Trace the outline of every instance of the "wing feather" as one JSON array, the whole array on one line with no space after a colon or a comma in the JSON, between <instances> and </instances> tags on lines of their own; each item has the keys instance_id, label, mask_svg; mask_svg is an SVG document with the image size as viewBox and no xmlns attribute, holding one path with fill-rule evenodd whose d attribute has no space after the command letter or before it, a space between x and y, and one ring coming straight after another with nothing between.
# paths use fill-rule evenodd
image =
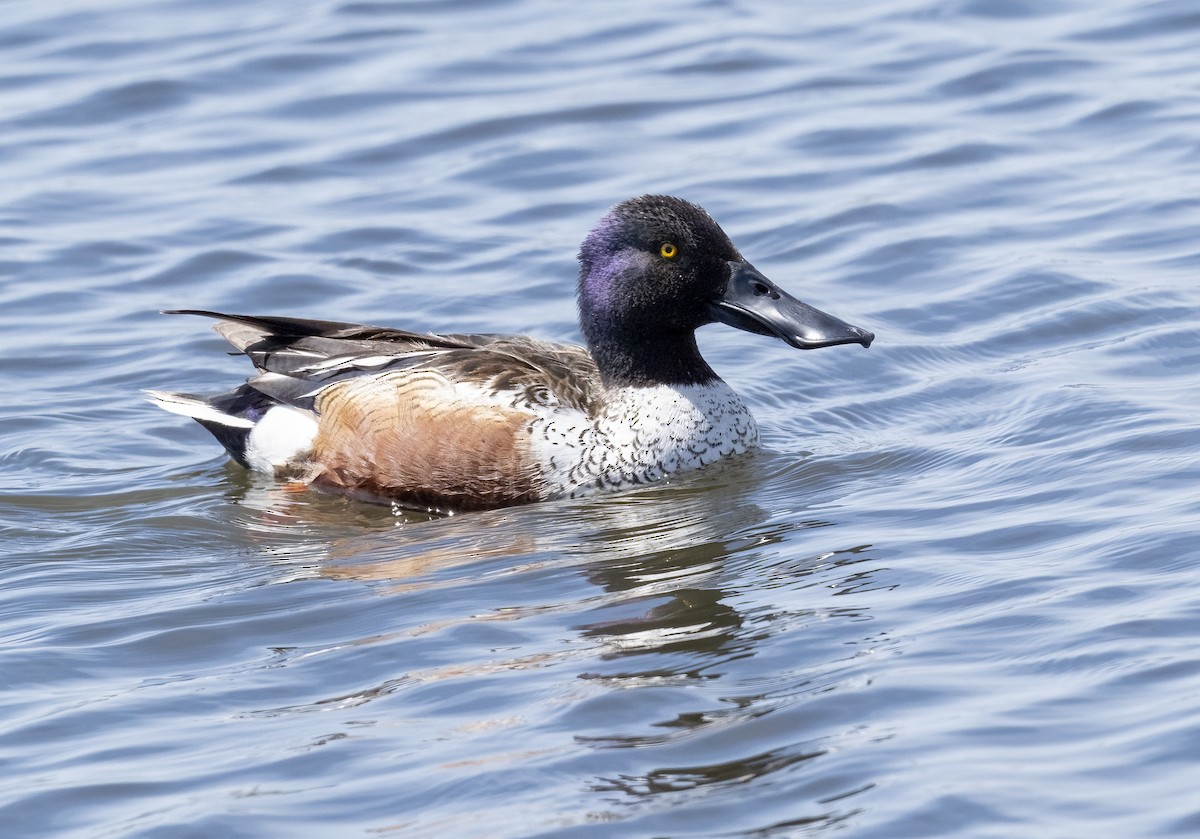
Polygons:
<instances>
[{"instance_id":1,"label":"wing feather","mask_svg":"<svg viewBox=\"0 0 1200 839\"><path fill-rule=\"evenodd\" d=\"M434 369L452 381L473 384L493 394L511 392L532 405L552 401L590 413L600 393L600 379L594 360L584 348L522 336L491 334L432 334L343 322L230 314L204 310L171 310L169 314L191 314L217 319L214 329L252 361L259 373L248 381L255 390L286 404L312 410L316 395L327 386L350 379L408 370Z\"/></svg>"}]
</instances>

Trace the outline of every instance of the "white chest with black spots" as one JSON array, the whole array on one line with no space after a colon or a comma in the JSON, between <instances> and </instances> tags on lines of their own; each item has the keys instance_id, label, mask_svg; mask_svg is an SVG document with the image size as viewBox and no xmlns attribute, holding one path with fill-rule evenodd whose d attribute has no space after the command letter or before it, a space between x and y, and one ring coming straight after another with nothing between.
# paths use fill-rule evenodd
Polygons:
<instances>
[{"instance_id":1,"label":"white chest with black spots","mask_svg":"<svg viewBox=\"0 0 1200 839\"><path fill-rule=\"evenodd\" d=\"M734 391L722 381L704 385L662 386L613 390L598 416L589 418L581 411L550 410L534 419L530 427L533 455L544 471L547 497L580 496L597 489L619 488L662 479L673 474L694 469L758 446L758 431L754 419Z\"/></svg>"}]
</instances>

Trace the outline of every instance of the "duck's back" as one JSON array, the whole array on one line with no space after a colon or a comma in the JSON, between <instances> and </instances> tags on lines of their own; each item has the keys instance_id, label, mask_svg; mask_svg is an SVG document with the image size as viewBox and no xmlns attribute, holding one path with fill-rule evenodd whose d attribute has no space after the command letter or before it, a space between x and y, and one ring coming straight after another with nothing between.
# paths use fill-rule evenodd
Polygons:
<instances>
[{"instance_id":1,"label":"duck's back","mask_svg":"<svg viewBox=\"0 0 1200 839\"><path fill-rule=\"evenodd\" d=\"M295 407L310 408L323 389L347 380L411 370L436 370L451 380L488 394L511 394L519 401L526 397L533 405L548 398L587 411L601 383L595 362L584 348L517 335L489 334L433 334L339 322L289 318L234 315L188 309L180 312L217 318L214 329L252 361L260 374L248 381L261 392Z\"/></svg>"}]
</instances>

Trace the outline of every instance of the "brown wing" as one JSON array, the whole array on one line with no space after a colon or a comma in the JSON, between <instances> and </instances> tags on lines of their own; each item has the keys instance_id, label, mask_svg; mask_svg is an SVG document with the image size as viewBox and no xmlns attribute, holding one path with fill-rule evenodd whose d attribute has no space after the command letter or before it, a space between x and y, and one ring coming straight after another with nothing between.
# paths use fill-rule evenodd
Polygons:
<instances>
[{"instance_id":1,"label":"brown wing","mask_svg":"<svg viewBox=\"0 0 1200 839\"><path fill-rule=\"evenodd\" d=\"M471 350L452 350L439 354L437 358L420 366L441 371L449 380L475 383L490 393L515 392L522 394L521 402L530 406L554 403L591 413L601 388L600 375L593 358L583 347L539 340L524 336L499 335L495 336L465 336L488 341Z\"/></svg>"},{"instance_id":2,"label":"brown wing","mask_svg":"<svg viewBox=\"0 0 1200 839\"><path fill-rule=\"evenodd\" d=\"M422 334L397 329L331 321L238 315L198 310L179 310L171 313L195 314L218 319L215 330L251 359L260 374L248 381L253 388L281 402L311 410L316 395L330 385L347 380L403 370L427 369L440 371L448 380L474 384L491 393L515 391L532 406L552 402L590 412L600 390L600 377L594 361L584 348L520 336L488 334Z\"/></svg>"}]
</instances>

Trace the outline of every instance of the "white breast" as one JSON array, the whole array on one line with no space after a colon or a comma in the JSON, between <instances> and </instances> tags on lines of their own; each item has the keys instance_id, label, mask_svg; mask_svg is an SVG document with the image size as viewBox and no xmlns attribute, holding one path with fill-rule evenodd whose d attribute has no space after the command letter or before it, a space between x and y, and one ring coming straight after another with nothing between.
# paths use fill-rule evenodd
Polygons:
<instances>
[{"instance_id":1,"label":"white breast","mask_svg":"<svg viewBox=\"0 0 1200 839\"><path fill-rule=\"evenodd\" d=\"M534 419L531 430L533 453L545 472L550 497L576 496L603 488L618 488L658 480L673 474L697 468L758 446L758 430L752 416L733 390L719 380L711 384L618 389L609 393L605 406L598 416L591 419L581 411L563 410L561 406Z\"/></svg>"}]
</instances>

